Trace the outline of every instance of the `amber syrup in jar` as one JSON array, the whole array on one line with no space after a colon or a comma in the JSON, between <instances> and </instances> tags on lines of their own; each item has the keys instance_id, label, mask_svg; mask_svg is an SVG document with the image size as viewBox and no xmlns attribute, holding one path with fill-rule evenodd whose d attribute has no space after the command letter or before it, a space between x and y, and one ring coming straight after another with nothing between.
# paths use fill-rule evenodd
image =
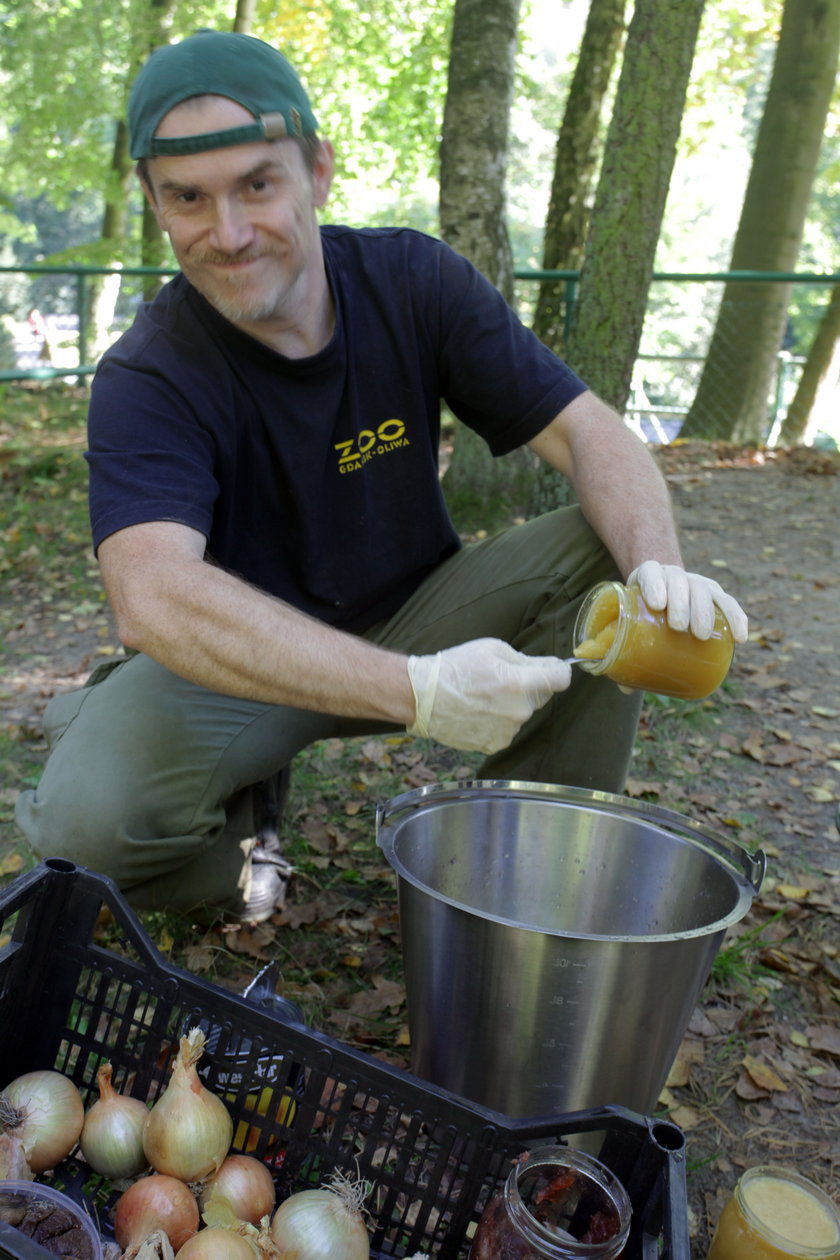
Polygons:
<instances>
[{"instance_id":1,"label":"amber syrup in jar","mask_svg":"<svg viewBox=\"0 0 840 1260\"><path fill-rule=\"evenodd\" d=\"M667 612L649 610L638 585L626 587L617 582L603 582L589 592L579 610L574 629L574 656L583 658L581 667L591 673L604 675L619 685L684 699L699 699L711 694L724 680L730 668L734 652L734 642L728 622L718 608L712 635L703 641L688 631L675 631L667 623Z\"/></svg>"},{"instance_id":2,"label":"amber syrup in jar","mask_svg":"<svg viewBox=\"0 0 840 1260\"><path fill-rule=\"evenodd\" d=\"M764 1165L747 1170L739 1180L720 1217L707 1260L840 1260L840 1214L837 1207L817 1185L793 1170L771 1165Z\"/></svg>"},{"instance_id":3,"label":"amber syrup in jar","mask_svg":"<svg viewBox=\"0 0 840 1260\"><path fill-rule=\"evenodd\" d=\"M623 1253L630 1227L631 1205L623 1186L606 1166L585 1153L561 1147L543 1147L532 1150L515 1163L501 1191L489 1203L482 1214L468 1260L582 1260L617 1260Z\"/></svg>"}]
</instances>

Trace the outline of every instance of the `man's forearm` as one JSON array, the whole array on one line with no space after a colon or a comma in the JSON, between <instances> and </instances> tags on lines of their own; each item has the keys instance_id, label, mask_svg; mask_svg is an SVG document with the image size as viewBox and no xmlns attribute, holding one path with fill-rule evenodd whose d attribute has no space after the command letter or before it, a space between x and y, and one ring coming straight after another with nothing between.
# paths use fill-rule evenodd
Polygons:
<instances>
[{"instance_id":1,"label":"man's forearm","mask_svg":"<svg viewBox=\"0 0 840 1260\"><path fill-rule=\"evenodd\" d=\"M131 587L119 578L120 566L103 564L106 583L123 643L147 654L173 672L211 690L277 704L407 725L414 719L414 704L406 658L326 625L261 592L197 556L178 556L166 564L131 565Z\"/></svg>"},{"instance_id":2,"label":"man's forearm","mask_svg":"<svg viewBox=\"0 0 840 1260\"><path fill-rule=\"evenodd\" d=\"M575 483L582 511L593 528L609 547L624 578L644 560L656 560L666 564L682 565L682 558L670 498L666 484L648 451L623 425L622 430L611 435L614 443L611 451L588 457L581 467Z\"/></svg>"},{"instance_id":3,"label":"man's forearm","mask_svg":"<svg viewBox=\"0 0 840 1260\"><path fill-rule=\"evenodd\" d=\"M682 564L668 489L646 446L631 432L615 412L590 392L577 397L530 445L537 454L565 474L573 484L585 517L611 552L624 577L644 561L653 559L669 564Z\"/></svg>"}]
</instances>

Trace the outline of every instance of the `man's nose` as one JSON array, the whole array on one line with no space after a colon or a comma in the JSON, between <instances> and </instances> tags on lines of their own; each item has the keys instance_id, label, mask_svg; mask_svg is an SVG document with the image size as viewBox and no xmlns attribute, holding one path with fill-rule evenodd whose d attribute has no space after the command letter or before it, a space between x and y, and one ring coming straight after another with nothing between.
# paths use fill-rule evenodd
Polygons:
<instances>
[{"instance_id":1,"label":"man's nose","mask_svg":"<svg viewBox=\"0 0 840 1260\"><path fill-rule=\"evenodd\" d=\"M248 247L254 240L254 230L244 209L236 200L230 199L217 203L211 233L213 246L224 253L235 254Z\"/></svg>"}]
</instances>

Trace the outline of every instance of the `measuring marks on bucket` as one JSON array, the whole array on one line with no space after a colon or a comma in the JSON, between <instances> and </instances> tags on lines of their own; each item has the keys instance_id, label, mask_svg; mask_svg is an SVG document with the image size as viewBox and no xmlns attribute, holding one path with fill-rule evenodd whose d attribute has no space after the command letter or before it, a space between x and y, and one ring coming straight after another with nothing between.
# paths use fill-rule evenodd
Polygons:
<instances>
[{"instance_id":1,"label":"measuring marks on bucket","mask_svg":"<svg viewBox=\"0 0 840 1260\"><path fill-rule=\"evenodd\" d=\"M586 981L585 973L589 968L588 962L571 958L566 955L549 960L551 970L562 974L563 988L555 990L546 1000L546 1006L553 1009L554 1013L568 1012L568 1018L564 1025L571 1031L575 1026L576 1009L584 1003L585 998L584 989ZM541 1047L548 1050L564 1050L570 1048L570 1042L558 1039L555 1035L541 1038Z\"/></svg>"}]
</instances>

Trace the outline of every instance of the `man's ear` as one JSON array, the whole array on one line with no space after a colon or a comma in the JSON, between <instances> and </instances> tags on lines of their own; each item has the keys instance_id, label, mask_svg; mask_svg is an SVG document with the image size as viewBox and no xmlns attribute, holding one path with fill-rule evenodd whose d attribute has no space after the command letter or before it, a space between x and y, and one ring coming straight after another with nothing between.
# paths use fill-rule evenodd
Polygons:
<instances>
[{"instance_id":1,"label":"man's ear","mask_svg":"<svg viewBox=\"0 0 840 1260\"><path fill-rule=\"evenodd\" d=\"M321 140L319 149L314 161L312 171L313 201L316 208L324 205L327 199L334 172L335 164L334 149L332 143L328 140Z\"/></svg>"}]
</instances>

